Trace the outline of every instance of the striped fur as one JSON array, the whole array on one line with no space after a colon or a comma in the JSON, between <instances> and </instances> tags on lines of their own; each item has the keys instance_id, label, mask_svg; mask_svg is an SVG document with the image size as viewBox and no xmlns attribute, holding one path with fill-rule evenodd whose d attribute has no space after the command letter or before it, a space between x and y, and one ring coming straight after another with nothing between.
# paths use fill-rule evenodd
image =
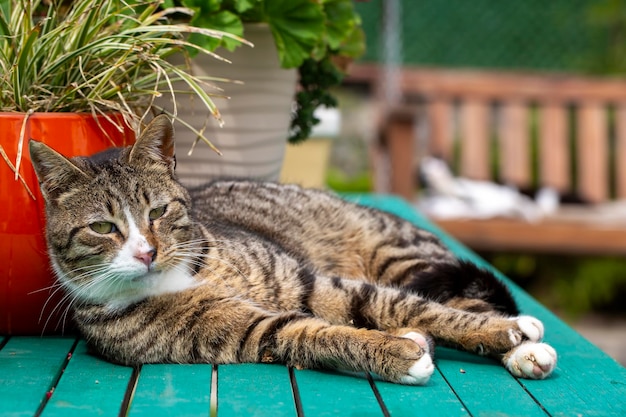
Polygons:
<instances>
[{"instance_id":1,"label":"striped fur","mask_svg":"<svg viewBox=\"0 0 626 417\"><path fill-rule=\"evenodd\" d=\"M169 120L161 115L149 125L133 147L110 150L94 156L66 159L45 145L31 141L31 156L46 200L47 238L52 263L80 330L95 352L110 360L129 365L160 362L199 363L278 362L305 368L325 368L374 372L386 380L410 384L424 384L432 372L432 342L499 357L509 369L524 369L515 353L520 345L536 350L544 328L538 320L519 316L510 292L490 273L458 260L432 234L390 214L352 204L324 192L287 185L240 180L218 180L199 188L187 190L175 180L173 134ZM556 355L551 363L530 363L531 372L521 371L521 376L535 378L546 377L554 367Z\"/></svg>"}]
</instances>

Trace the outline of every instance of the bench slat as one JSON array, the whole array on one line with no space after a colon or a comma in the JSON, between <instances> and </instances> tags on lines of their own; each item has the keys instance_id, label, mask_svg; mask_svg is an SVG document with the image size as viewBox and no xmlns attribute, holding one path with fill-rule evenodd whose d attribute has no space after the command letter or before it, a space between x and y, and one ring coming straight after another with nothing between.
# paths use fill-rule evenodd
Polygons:
<instances>
[{"instance_id":1,"label":"bench slat","mask_svg":"<svg viewBox=\"0 0 626 417\"><path fill-rule=\"evenodd\" d=\"M428 115L429 119L431 144L429 144L429 148L431 154L447 161L451 161L453 157L453 150L452 131L451 127L453 124L453 106L451 100L441 97L437 97L432 100L428 106Z\"/></svg>"},{"instance_id":2,"label":"bench slat","mask_svg":"<svg viewBox=\"0 0 626 417\"><path fill-rule=\"evenodd\" d=\"M500 162L502 180L508 184L513 184L519 186L527 186L531 183L530 162L530 144L528 132L529 110L527 104L521 101L513 101L502 104L502 120L500 124L501 157Z\"/></svg>"},{"instance_id":3,"label":"bench slat","mask_svg":"<svg viewBox=\"0 0 626 417\"><path fill-rule=\"evenodd\" d=\"M414 194L414 186L413 157L415 148L414 141L414 129L412 124L404 117L395 118L388 126L386 134L389 138L389 150L391 154L391 158L394 162L390 167L391 185L393 193L406 196Z\"/></svg>"},{"instance_id":4,"label":"bench slat","mask_svg":"<svg viewBox=\"0 0 626 417\"><path fill-rule=\"evenodd\" d=\"M615 115L616 133L615 157L616 177L616 197L619 199L626 199L626 104L622 103L616 107Z\"/></svg>"},{"instance_id":5,"label":"bench slat","mask_svg":"<svg viewBox=\"0 0 626 417\"><path fill-rule=\"evenodd\" d=\"M461 117L462 130L464 137L462 138L463 144L461 151L461 174L472 179L482 180L486 180L490 178L489 147L489 134L487 126L489 126L488 118L489 118L488 107L485 101L472 98L463 103Z\"/></svg>"},{"instance_id":6,"label":"bench slat","mask_svg":"<svg viewBox=\"0 0 626 417\"><path fill-rule=\"evenodd\" d=\"M503 410L508 410L507 416L532 417L545 417L546 413L541 408L527 393L523 387L495 360L449 349L442 348L437 350L438 366L448 382L454 388L454 392L461 398L465 406L473 416L488 415L498 415Z\"/></svg>"},{"instance_id":7,"label":"bench slat","mask_svg":"<svg viewBox=\"0 0 626 417\"><path fill-rule=\"evenodd\" d=\"M541 179L541 183L554 188L560 191L566 191L571 187L570 178L570 150L568 138L567 121L567 109L563 103L550 101L541 104L539 110L540 125L539 136L539 171Z\"/></svg>"},{"instance_id":8,"label":"bench slat","mask_svg":"<svg viewBox=\"0 0 626 417\"><path fill-rule=\"evenodd\" d=\"M144 365L141 369L134 396L131 403L128 416L133 417L145 416L152 417L161 414L173 415L179 417L210 416L211 384L213 366L209 364L187 365L158 364L156 365Z\"/></svg>"},{"instance_id":9,"label":"bench slat","mask_svg":"<svg viewBox=\"0 0 626 417\"><path fill-rule=\"evenodd\" d=\"M222 365L218 367L217 412L219 417L230 416L280 417L282 416L293 417L297 416L288 368L282 365L243 364L239 365Z\"/></svg>"},{"instance_id":10,"label":"bench slat","mask_svg":"<svg viewBox=\"0 0 626 417\"><path fill-rule=\"evenodd\" d=\"M381 381L375 381L375 384L391 416L409 416L418 415L421 417L469 417L470 415L451 387L450 387L438 369L432 376L427 385L423 387L407 387L402 385ZM438 352L434 355L437 359Z\"/></svg>"},{"instance_id":11,"label":"bench slat","mask_svg":"<svg viewBox=\"0 0 626 417\"><path fill-rule=\"evenodd\" d=\"M609 255L626 255L626 227L587 227L583 224L571 224L560 222L545 220L539 224L522 222L514 219L501 219L485 220L442 220L436 222L440 227L466 244L477 250L490 250L497 246L502 251L527 251L535 253L561 253Z\"/></svg>"},{"instance_id":12,"label":"bench slat","mask_svg":"<svg viewBox=\"0 0 626 417\"><path fill-rule=\"evenodd\" d=\"M342 416L384 416L383 412L367 379L334 373L308 370L294 370L302 405L302 409L305 416L327 417Z\"/></svg>"},{"instance_id":13,"label":"bench slat","mask_svg":"<svg viewBox=\"0 0 626 417\"><path fill-rule=\"evenodd\" d=\"M43 338L35 337L12 337L0 352L0 415L34 415L45 398L57 378L74 343L74 339L50 337Z\"/></svg>"},{"instance_id":14,"label":"bench slat","mask_svg":"<svg viewBox=\"0 0 626 417\"><path fill-rule=\"evenodd\" d=\"M42 417L51 417L55 416L66 417L92 415L107 415L114 416L119 414L121 405L127 390L128 384L132 374L132 368L112 364L88 354L86 343L82 340L77 346L52 396L43 411Z\"/></svg>"},{"instance_id":15,"label":"bench slat","mask_svg":"<svg viewBox=\"0 0 626 417\"><path fill-rule=\"evenodd\" d=\"M608 199L608 147L606 115L604 107L600 104L595 102L588 102L581 105L579 109L579 122L577 144L578 168L578 188L581 195L593 202L601 202Z\"/></svg>"}]
</instances>

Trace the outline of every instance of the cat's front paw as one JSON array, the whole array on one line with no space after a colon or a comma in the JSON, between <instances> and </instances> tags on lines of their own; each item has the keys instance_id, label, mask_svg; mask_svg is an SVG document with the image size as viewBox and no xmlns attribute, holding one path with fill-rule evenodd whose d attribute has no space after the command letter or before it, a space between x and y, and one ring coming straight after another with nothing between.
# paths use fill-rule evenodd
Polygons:
<instances>
[{"instance_id":1,"label":"cat's front paw","mask_svg":"<svg viewBox=\"0 0 626 417\"><path fill-rule=\"evenodd\" d=\"M532 379L543 379L547 377L552 373L556 366L557 360L557 353L552 347L544 343L524 342L507 353L504 357L503 362L507 370L517 377Z\"/></svg>"},{"instance_id":2,"label":"cat's front paw","mask_svg":"<svg viewBox=\"0 0 626 417\"><path fill-rule=\"evenodd\" d=\"M408 371L408 374L400 378L400 383L410 385L425 385L434 371L434 364L430 352L431 350L429 337L415 331L410 331L400 337L409 339L419 345L424 352L424 355L411 366Z\"/></svg>"},{"instance_id":3,"label":"cat's front paw","mask_svg":"<svg viewBox=\"0 0 626 417\"><path fill-rule=\"evenodd\" d=\"M399 383L409 385L423 385L427 383L434 371L435 368L431 356L426 353L410 367L407 375L402 376L399 381Z\"/></svg>"},{"instance_id":4,"label":"cat's front paw","mask_svg":"<svg viewBox=\"0 0 626 417\"><path fill-rule=\"evenodd\" d=\"M430 337L417 331L404 329L398 329L393 336L388 339L385 344L385 358L377 364L373 370L374 374L383 379L392 382L410 385L423 385L427 383L435 369L432 357L430 353L434 347L431 343Z\"/></svg>"}]
</instances>

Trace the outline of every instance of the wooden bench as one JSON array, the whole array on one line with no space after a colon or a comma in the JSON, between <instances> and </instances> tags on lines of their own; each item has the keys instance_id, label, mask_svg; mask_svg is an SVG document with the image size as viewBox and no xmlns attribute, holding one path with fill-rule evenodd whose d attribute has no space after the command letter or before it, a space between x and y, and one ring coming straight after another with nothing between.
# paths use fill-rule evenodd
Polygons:
<instances>
[{"instance_id":1,"label":"wooden bench","mask_svg":"<svg viewBox=\"0 0 626 417\"><path fill-rule=\"evenodd\" d=\"M566 325L507 279L502 277L511 288L524 313L533 315L543 320L547 330L546 340L559 351L559 363L552 377L543 381L519 380L513 377L501 366L492 360L447 349L436 348L437 371L425 387L404 386L329 372L290 369L284 366L253 364L216 366L209 365L148 365L135 369L111 364L89 355L83 340L73 337L0 337L0 416L159 416L364 416L521 416L626 416L626 370ZM361 195L350 197L362 203L393 212L439 234L456 254L486 267L486 263L465 247L440 231L398 197Z\"/></svg>"},{"instance_id":2,"label":"wooden bench","mask_svg":"<svg viewBox=\"0 0 626 417\"><path fill-rule=\"evenodd\" d=\"M437 222L443 229L474 249L626 255L626 208L619 219L607 219L607 202L626 198L626 80L591 78L552 74L538 75L482 71L469 71L417 68L403 68L398 71L399 102L390 105L383 100L384 83L388 82L381 68L371 65L354 65L347 82L369 84L377 91L380 137L373 147L373 169L389 172L377 190L386 190L413 201L418 190L417 173L420 158L425 155L441 156L463 177L480 180L491 180L523 188L549 186L563 193L576 194L592 204L585 206L566 206L537 224L503 218L484 220L443 220Z\"/></svg>"}]
</instances>

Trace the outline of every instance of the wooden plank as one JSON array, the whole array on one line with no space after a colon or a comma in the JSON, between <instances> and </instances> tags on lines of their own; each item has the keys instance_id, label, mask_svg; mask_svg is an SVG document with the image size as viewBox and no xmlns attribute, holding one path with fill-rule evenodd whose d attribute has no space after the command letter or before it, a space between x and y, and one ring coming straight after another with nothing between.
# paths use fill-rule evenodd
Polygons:
<instances>
[{"instance_id":1,"label":"wooden plank","mask_svg":"<svg viewBox=\"0 0 626 417\"><path fill-rule=\"evenodd\" d=\"M534 253L557 253L611 255L626 255L626 227L610 227L586 226L582 224L573 224L543 220L540 224L524 222L512 219L491 219L489 220L445 220L437 221L438 225L449 234L475 250L488 250L496 247L503 251L522 251Z\"/></svg>"},{"instance_id":2,"label":"wooden plank","mask_svg":"<svg viewBox=\"0 0 626 417\"><path fill-rule=\"evenodd\" d=\"M430 130L430 154L443 159L449 162L453 159L453 139L452 135L453 129L453 103L448 98L436 96L432 99L428 105L428 114Z\"/></svg>"},{"instance_id":3,"label":"wooden plank","mask_svg":"<svg viewBox=\"0 0 626 417\"><path fill-rule=\"evenodd\" d=\"M410 387L376 380L375 384L380 394L385 405L391 416L405 416L418 415L421 417L439 417L443 416L450 417L468 417L470 415L459 398L448 384L439 371L435 371L428 383L423 387ZM434 355L437 359L438 354Z\"/></svg>"},{"instance_id":4,"label":"wooden plank","mask_svg":"<svg viewBox=\"0 0 626 417\"><path fill-rule=\"evenodd\" d=\"M170 415L179 417L210 416L211 382L213 366L209 364L185 365L163 364L144 365L141 370L129 411L128 416L133 417L163 415Z\"/></svg>"},{"instance_id":5,"label":"wooden plank","mask_svg":"<svg viewBox=\"0 0 626 417\"><path fill-rule=\"evenodd\" d=\"M415 147L414 126L412 118L401 116L391 116L387 122L385 129L385 139L389 152L391 164L390 165L390 172L391 192L410 200L414 198L416 185L414 178L415 175L413 161L414 163Z\"/></svg>"},{"instance_id":6,"label":"wooden plank","mask_svg":"<svg viewBox=\"0 0 626 417\"><path fill-rule=\"evenodd\" d=\"M462 137L461 160L461 175L474 179L481 180L486 180L490 178L489 141L489 108L486 102L475 98L469 98L462 104L461 115L461 132Z\"/></svg>"},{"instance_id":7,"label":"wooden plank","mask_svg":"<svg viewBox=\"0 0 626 417\"><path fill-rule=\"evenodd\" d=\"M305 416L323 417L328 416L384 416L383 412L367 379L360 377L335 373L307 370L294 370L295 375L301 399L302 409ZM419 389L414 386L406 389Z\"/></svg>"},{"instance_id":8,"label":"wooden plank","mask_svg":"<svg viewBox=\"0 0 626 417\"><path fill-rule=\"evenodd\" d=\"M46 398L46 393L50 391L59 375L67 357L75 341L73 338L67 338L12 337L0 352L0 415L15 416L33 416Z\"/></svg>"},{"instance_id":9,"label":"wooden plank","mask_svg":"<svg viewBox=\"0 0 626 417\"><path fill-rule=\"evenodd\" d=\"M549 101L541 104L539 110L540 126L539 135L539 172L541 184L552 187L560 191L564 191L569 190L571 186L570 173L570 149L568 137L567 118L567 108L565 104L553 101Z\"/></svg>"},{"instance_id":10,"label":"wooden plank","mask_svg":"<svg viewBox=\"0 0 626 417\"><path fill-rule=\"evenodd\" d=\"M527 103L517 100L503 103L502 108L502 119L500 123L499 135L501 148L500 157L500 166L501 178L505 183L522 187L531 185L530 157L529 122L528 112L529 112Z\"/></svg>"},{"instance_id":11,"label":"wooden plank","mask_svg":"<svg viewBox=\"0 0 626 417\"><path fill-rule=\"evenodd\" d=\"M76 348L53 394L43 412L41 417L51 417L55 416L66 417L93 415L103 415L114 416L118 415L129 384L133 368L115 365L88 354L86 343L82 340Z\"/></svg>"},{"instance_id":12,"label":"wooden plank","mask_svg":"<svg viewBox=\"0 0 626 417\"><path fill-rule=\"evenodd\" d=\"M580 105L578 116L579 121L577 143L578 181L578 189L581 195L593 202L602 202L608 199L608 133L606 111L602 104L595 102L587 102Z\"/></svg>"},{"instance_id":13,"label":"wooden plank","mask_svg":"<svg viewBox=\"0 0 626 417\"><path fill-rule=\"evenodd\" d=\"M409 67L404 67L401 72L401 90L406 94L418 94L433 95L442 94L452 96L475 96L490 97L496 99L516 97L520 99L544 101L552 99L562 101L586 101L591 100L620 102L626 97L626 81L622 78L576 76L571 74L557 74L553 73L535 74L507 71L497 71ZM346 82L357 82L376 83L383 79L383 72L373 64L353 64Z\"/></svg>"},{"instance_id":14,"label":"wooden plank","mask_svg":"<svg viewBox=\"0 0 626 417\"><path fill-rule=\"evenodd\" d=\"M218 417L233 416L279 417L283 416L295 417L297 413L288 370L286 366L278 365L246 364L239 365L222 365L218 367L217 412Z\"/></svg>"},{"instance_id":15,"label":"wooden plank","mask_svg":"<svg viewBox=\"0 0 626 417\"><path fill-rule=\"evenodd\" d=\"M529 396L522 386L497 362L491 359L464 352L455 351L450 349L440 348L437 351L437 366L456 393L461 399L471 415L505 415L511 417L545 417L546 415L539 405Z\"/></svg>"},{"instance_id":16,"label":"wooden plank","mask_svg":"<svg viewBox=\"0 0 626 417\"><path fill-rule=\"evenodd\" d=\"M626 199L626 103L620 103L616 108L615 114L616 128L615 162L616 188L616 197L619 199Z\"/></svg>"}]
</instances>

